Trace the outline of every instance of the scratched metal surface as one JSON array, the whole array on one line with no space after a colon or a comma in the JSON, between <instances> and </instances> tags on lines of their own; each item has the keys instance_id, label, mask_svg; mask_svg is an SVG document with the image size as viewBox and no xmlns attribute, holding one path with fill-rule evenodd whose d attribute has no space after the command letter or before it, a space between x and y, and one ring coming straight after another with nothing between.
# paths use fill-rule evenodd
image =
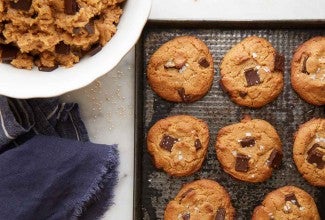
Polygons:
<instances>
[{"instance_id":1,"label":"scratched metal surface","mask_svg":"<svg viewBox=\"0 0 325 220\"><path fill-rule=\"evenodd\" d=\"M310 29L306 30L300 29L270 29L266 30L260 29L199 29L157 28L150 27L145 30L142 40L142 59L143 71L140 73L143 81L143 93L138 97L143 103L143 115L138 117L143 117L143 130L138 131L142 170L137 172L141 181L138 187L141 193L141 207L137 207L142 219L163 219L164 210L168 201L175 197L183 184L201 178L207 178L217 181L227 189L230 194L236 213L236 219L250 219L253 209L260 204L266 194L279 187L286 185L295 185L305 190L312 195L315 199L323 219L325 219L325 190L310 186L301 176L297 170L292 158L293 135L299 125L314 117L325 117L325 107L316 107L308 104L299 98L290 86L290 61L295 48L304 41L316 35L325 35L325 30ZM251 109L235 105L221 89L218 84L220 76L218 66L225 53L235 44L251 34L267 38L279 52L285 56L285 86L283 91L276 100L260 109ZM177 104L165 101L156 95L147 84L145 71L148 60L155 50L165 42L179 35L192 35L196 36L205 42L213 54L215 66L215 73L213 86L211 90L203 99L191 104ZM214 148L216 134L219 129L229 124L238 122L244 114L248 114L255 118L260 118L268 121L276 128L282 140L284 156L281 168L273 172L272 177L264 183L254 184L237 181L221 169L217 160ZM157 121L168 116L179 114L189 114L204 120L208 123L211 137L207 156L201 170L190 176L181 178L171 177L154 167L151 158L146 149L145 137L150 127Z\"/></svg>"}]
</instances>

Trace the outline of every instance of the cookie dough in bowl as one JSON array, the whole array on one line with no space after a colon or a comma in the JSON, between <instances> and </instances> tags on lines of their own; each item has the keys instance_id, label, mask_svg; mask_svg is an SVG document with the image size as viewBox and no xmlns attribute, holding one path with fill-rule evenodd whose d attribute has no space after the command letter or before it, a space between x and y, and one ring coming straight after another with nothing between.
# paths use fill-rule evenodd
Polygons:
<instances>
[{"instance_id":1,"label":"cookie dough in bowl","mask_svg":"<svg viewBox=\"0 0 325 220\"><path fill-rule=\"evenodd\" d=\"M1 32L0 39L0 56L1 60L0 67L0 94L17 98L47 97L56 96L87 85L113 68L133 46L138 39L146 22L151 6L151 1L145 0L74 0L64 0L60 1L48 0L44 1L36 0L5 0L0 2L0 26ZM47 72L42 72L39 69Z\"/></svg>"}]
</instances>

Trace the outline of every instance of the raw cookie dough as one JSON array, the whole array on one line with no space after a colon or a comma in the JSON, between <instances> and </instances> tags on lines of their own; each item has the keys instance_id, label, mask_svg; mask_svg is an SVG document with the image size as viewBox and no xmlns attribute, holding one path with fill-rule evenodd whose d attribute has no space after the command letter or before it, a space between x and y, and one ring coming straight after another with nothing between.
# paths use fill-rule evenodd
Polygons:
<instances>
[{"instance_id":1,"label":"raw cookie dough","mask_svg":"<svg viewBox=\"0 0 325 220\"><path fill-rule=\"evenodd\" d=\"M0 5L0 49L1 61L5 63L9 63L18 68L32 69L33 65L37 65L41 71L50 71L54 69L59 65L70 67L75 63L79 62L80 58L86 54L92 55L99 51L112 37L116 31L116 26L122 11L119 4L124 0L107 0L103 1L97 0L25 0L1 0Z\"/></svg>"},{"instance_id":2,"label":"raw cookie dough","mask_svg":"<svg viewBox=\"0 0 325 220\"><path fill-rule=\"evenodd\" d=\"M148 81L152 89L161 97L169 101L178 102L193 102L203 97L208 91L212 85L214 73L213 58L208 48L204 42L197 38L192 36L183 36L181 37L177 37L162 45L150 58L147 68L147 75Z\"/></svg>"},{"instance_id":3,"label":"raw cookie dough","mask_svg":"<svg viewBox=\"0 0 325 220\"><path fill-rule=\"evenodd\" d=\"M295 135L293 150L293 157L298 170L307 181L312 185L325 187L325 119L317 118L319 119L313 119L301 125Z\"/></svg>"},{"instance_id":4,"label":"raw cookie dough","mask_svg":"<svg viewBox=\"0 0 325 220\"><path fill-rule=\"evenodd\" d=\"M157 168L161 168L170 175L177 176L184 176L189 175L197 171L201 166L206 155L209 141L209 130L207 124L203 121L194 117L186 115L177 115L175 116L171 116L160 120L153 125L150 129L147 136L147 145L148 151L153 158L154 163Z\"/></svg>"},{"instance_id":5,"label":"raw cookie dough","mask_svg":"<svg viewBox=\"0 0 325 220\"><path fill-rule=\"evenodd\" d=\"M185 220L234 220L235 211L231 203L229 195L225 189L220 185L216 182L211 180L205 179L201 179L184 185L180 191L174 199L169 202L166 208L164 215L164 220L178 220L176 219Z\"/></svg>"},{"instance_id":6,"label":"raw cookie dough","mask_svg":"<svg viewBox=\"0 0 325 220\"><path fill-rule=\"evenodd\" d=\"M325 36L319 36L311 39L305 42L299 46L294 55L292 60L291 67L291 82L294 89L305 101L315 105L325 105Z\"/></svg>"},{"instance_id":7,"label":"raw cookie dough","mask_svg":"<svg viewBox=\"0 0 325 220\"><path fill-rule=\"evenodd\" d=\"M221 77L220 84L229 95L232 100L239 105L256 108L261 107L274 100L280 93L283 87L284 57L276 52L276 51L273 47L266 39L255 36L251 36L246 38L231 49L227 53L224 57L220 66L220 71Z\"/></svg>"},{"instance_id":8,"label":"raw cookie dough","mask_svg":"<svg viewBox=\"0 0 325 220\"><path fill-rule=\"evenodd\" d=\"M217 154L217 157L224 171L228 173L237 179L249 182L260 182L264 181L270 177L274 168L278 168L280 166L282 158L282 148L279 136L273 126L264 120L256 119L252 119L248 116L246 116L240 123L229 125L220 129L217 135L217 141L215 146Z\"/></svg>"},{"instance_id":9,"label":"raw cookie dough","mask_svg":"<svg viewBox=\"0 0 325 220\"><path fill-rule=\"evenodd\" d=\"M253 213L252 220L294 220L298 219L305 220L321 220L318 212L317 207L312 197L308 193L297 187L293 186L287 186L280 188L268 193L261 205L256 207Z\"/></svg>"}]
</instances>

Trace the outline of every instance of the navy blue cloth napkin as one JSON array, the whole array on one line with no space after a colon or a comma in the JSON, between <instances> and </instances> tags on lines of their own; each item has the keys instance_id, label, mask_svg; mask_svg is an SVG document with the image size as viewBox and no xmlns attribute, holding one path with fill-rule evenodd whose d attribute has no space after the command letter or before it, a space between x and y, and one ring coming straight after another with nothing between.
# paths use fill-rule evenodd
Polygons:
<instances>
[{"instance_id":1,"label":"navy blue cloth napkin","mask_svg":"<svg viewBox=\"0 0 325 220\"><path fill-rule=\"evenodd\" d=\"M111 146L94 144L89 142L87 132L79 114L78 105L69 103L60 103L58 99L43 99L23 100L11 99L0 96L0 148L1 152L0 157L0 219L11 220L39 220L98 219L112 203L113 191L117 182L118 174L117 168L119 163L119 157L116 144Z\"/></svg>"}]
</instances>

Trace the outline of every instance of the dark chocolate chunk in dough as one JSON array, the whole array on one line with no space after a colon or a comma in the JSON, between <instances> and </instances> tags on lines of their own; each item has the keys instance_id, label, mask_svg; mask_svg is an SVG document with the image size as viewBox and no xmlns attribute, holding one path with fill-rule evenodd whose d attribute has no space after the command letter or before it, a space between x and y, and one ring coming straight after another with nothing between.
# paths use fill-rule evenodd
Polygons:
<instances>
[{"instance_id":1,"label":"dark chocolate chunk in dough","mask_svg":"<svg viewBox=\"0 0 325 220\"><path fill-rule=\"evenodd\" d=\"M162 139L159 145L161 147L166 150L171 152L173 145L179 140L177 139L165 134Z\"/></svg>"},{"instance_id":2,"label":"dark chocolate chunk in dough","mask_svg":"<svg viewBox=\"0 0 325 220\"><path fill-rule=\"evenodd\" d=\"M178 88L178 93L181 98L183 102L190 102L191 98L191 96L190 95L186 95L185 93L185 89L184 88L180 88L179 90Z\"/></svg>"},{"instance_id":3,"label":"dark chocolate chunk in dough","mask_svg":"<svg viewBox=\"0 0 325 220\"><path fill-rule=\"evenodd\" d=\"M59 54L68 55L70 52L70 45L65 44L63 41L59 42L55 47L55 52Z\"/></svg>"},{"instance_id":4,"label":"dark chocolate chunk in dough","mask_svg":"<svg viewBox=\"0 0 325 220\"><path fill-rule=\"evenodd\" d=\"M88 52L87 51L87 55L92 56L96 54L100 51L101 51L102 47L99 43L97 43L93 45L92 46Z\"/></svg>"},{"instance_id":5,"label":"dark chocolate chunk in dough","mask_svg":"<svg viewBox=\"0 0 325 220\"><path fill-rule=\"evenodd\" d=\"M285 201L288 201L292 203L298 207L302 207L301 206L298 201L294 193L290 193L290 194L285 195Z\"/></svg>"},{"instance_id":6,"label":"dark chocolate chunk in dough","mask_svg":"<svg viewBox=\"0 0 325 220\"><path fill-rule=\"evenodd\" d=\"M226 212L224 208L220 207L219 207L216 214L215 219L216 220L224 220L225 218Z\"/></svg>"},{"instance_id":7,"label":"dark chocolate chunk in dough","mask_svg":"<svg viewBox=\"0 0 325 220\"><path fill-rule=\"evenodd\" d=\"M194 144L197 151L198 150L202 148L202 145L200 139L196 139Z\"/></svg>"},{"instance_id":8,"label":"dark chocolate chunk in dough","mask_svg":"<svg viewBox=\"0 0 325 220\"><path fill-rule=\"evenodd\" d=\"M182 220L190 220L190 213L185 213L187 214L183 214L182 218L184 219Z\"/></svg>"},{"instance_id":9,"label":"dark chocolate chunk in dough","mask_svg":"<svg viewBox=\"0 0 325 220\"><path fill-rule=\"evenodd\" d=\"M200 60L198 62L200 66L204 68L208 68L210 65L210 64L207 60L206 58L200 58Z\"/></svg>"},{"instance_id":10,"label":"dark chocolate chunk in dough","mask_svg":"<svg viewBox=\"0 0 325 220\"><path fill-rule=\"evenodd\" d=\"M12 0L10 2L10 7L17 10L28 11L29 11L30 8L32 4L32 0L20 0L16 1Z\"/></svg>"},{"instance_id":11,"label":"dark chocolate chunk in dough","mask_svg":"<svg viewBox=\"0 0 325 220\"><path fill-rule=\"evenodd\" d=\"M308 163L312 164L316 164L316 165L318 169L323 169L325 165L325 161L322 158L324 157L324 153L317 148L320 148L320 145L316 143L312 147L307 153L307 159Z\"/></svg>"},{"instance_id":12,"label":"dark chocolate chunk in dough","mask_svg":"<svg viewBox=\"0 0 325 220\"><path fill-rule=\"evenodd\" d=\"M244 91L239 91L239 95L241 98L245 98L246 97L248 93Z\"/></svg>"},{"instance_id":13,"label":"dark chocolate chunk in dough","mask_svg":"<svg viewBox=\"0 0 325 220\"><path fill-rule=\"evenodd\" d=\"M283 72L284 70L284 65L285 59L283 55L282 54L276 53L275 58L274 65L274 69L275 71L279 71Z\"/></svg>"},{"instance_id":14,"label":"dark chocolate chunk in dough","mask_svg":"<svg viewBox=\"0 0 325 220\"><path fill-rule=\"evenodd\" d=\"M281 152L275 149L271 152L271 153L267 161L267 165L270 167L274 168L278 168L280 166L282 159L283 156Z\"/></svg>"},{"instance_id":15,"label":"dark chocolate chunk in dough","mask_svg":"<svg viewBox=\"0 0 325 220\"><path fill-rule=\"evenodd\" d=\"M250 157L247 156L242 154L237 154L236 159L235 170L239 172L247 172L249 168L249 161Z\"/></svg>"},{"instance_id":16,"label":"dark chocolate chunk in dough","mask_svg":"<svg viewBox=\"0 0 325 220\"><path fill-rule=\"evenodd\" d=\"M65 14L70 15L75 15L79 10L80 9L78 4L76 0L64 0L64 10Z\"/></svg>"},{"instance_id":17,"label":"dark chocolate chunk in dough","mask_svg":"<svg viewBox=\"0 0 325 220\"><path fill-rule=\"evenodd\" d=\"M48 72L50 72L58 68L58 65L56 65L52 67L48 67L42 66L38 67L39 71Z\"/></svg>"},{"instance_id":18,"label":"dark chocolate chunk in dough","mask_svg":"<svg viewBox=\"0 0 325 220\"><path fill-rule=\"evenodd\" d=\"M248 69L243 73L245 73L245 77L247 82L247 86L253 86L261 83L260 78L258 74L257 70L253 69Z\"/></svg>"},{"instance_id":19,"label":"dark chocolate chunk in dough","mask_svg":"<svg viewBox=\"0 0 325 220\"><path fill-rule=\"evenodd\" d=\"M90 34L91 35L95 33L95 30L94 23L95 22L92 21L88 22L85 26L85 28L89 35Z\"/></svg>"},{"instance_id":20,"label":"dark chocolate chunk in dough","mask_svg":"<svg viewBox=\"0 0 325 220\"><path fill-rule=\"evenodd\" d=\"M10 63L12 60L16 58L19 51L20 50L16 47L12 45L1 45L1 50L2 50L1 54L1 58L2 62L6 63Z\"/></svg>"},{"instance_id":21,"label":"dark chocolate chunk in dough","mask_svg":"<svg viewBox=\"0 0 325 220\"><path fill-rule=\"evenodd\" d=\"M253 137L246 137L240 141L241 146L244 147L251 147L255 145L255 138Z\"/></svg>"}]
</instances>

